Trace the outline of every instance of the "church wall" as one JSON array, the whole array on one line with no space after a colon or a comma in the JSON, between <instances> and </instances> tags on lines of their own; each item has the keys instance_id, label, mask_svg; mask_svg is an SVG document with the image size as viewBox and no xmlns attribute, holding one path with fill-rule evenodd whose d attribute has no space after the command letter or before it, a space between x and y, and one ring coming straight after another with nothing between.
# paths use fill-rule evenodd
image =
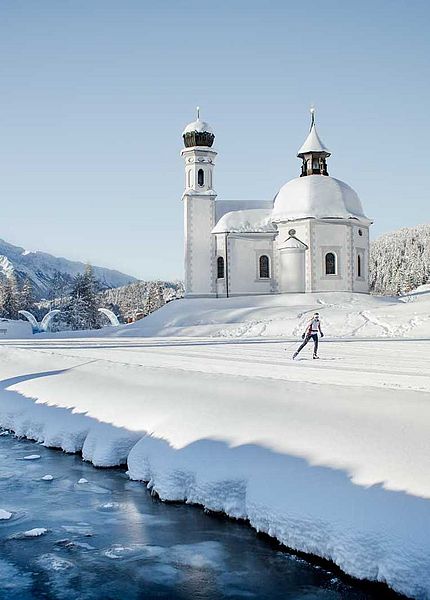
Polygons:
<instances>
[{"instance_id":1,"label":"church wall","mask_svg":"<svg viewBox=\"0 0 430 600\"><path fill-rule=\"evenodd\" d=\"M352 291L351 254L351 229L349 225L342 223L313 221L311 224L312 276L312 291L316 292L333 291ZM327 253L333 253L336 258L336 269L335 274L326 274L325 259Z\"/></svg>"},{"instance_id":2,"label":"church wall","mask_svg":"<svg viewBox=\"0 0 430 600\"><path fill-rule=\"evenodd\" d=\"M227 236L225 233L215 234L215 275L214 273L215 280L215 284L217 297L223 297L227 296L227 292L226 275L229 271L229 265L226 264L226 256L228 256L226 249ZM224 277L220 278L217 277L218 273L217 264L218 257L223 258L224 262Z\"/></svg>"},{"instance_id":3,"label":"church wall","mask_svg":"<svg viewBox=\"0 0 430 600\"><path fill-rule=\"evenodd\" d=\"M369 228L355 224L352 228L353 252L353 262L354 266L353 271L353 291L356 292L368 293L369 291L368 269L369 253ZM358 269L358 255L361 259L361 276L359 276Z\"/></svg>"},{"instance_id":4,"label":"church wall","mask_svg":"<svg viewBox=\"0 0 430 600\"><path fill-rule=\"evenodd\" d=\"M214 197L184 196L185 254L185 288L186 296L215 296L214 251L214 239L210 232L214 225Z\"/></svg>"},{"instance_id":5,"label":"church wall","mask_svg":"<svg viewBox=\"0 0 430 600\"><path fill-rule=\"evenodd\" d=\"M281 253L278 249L290 236L289 232L293 230L296 232L292 235L305 244L310 248L311 244L311 232L309 219L303 219L295 221L291 221L284 223L279 223L277 226L279 231L276 241L276 249L277 261L279 265L277 276L277 286L279 291L283 294L283 280L286 275L282 273L282 266ZM304 252L305 271L304 275L305 285L305 291L311 291L311 274L312 270L311 263L312 262L310 250L309 249Z\"/></svg>"},{"instance_id":6,"label":"church wall","mask_svg":"<svg viewBox=\"0 0 430 600\"><path fill-rule=\"evenodd\" d=\"M255 294L269 294L274 292L274 287L273 272L274 268L273 259L273 236L268 236L253 234L247 236L245 235L229 234L228 239L228 265L229 287L229 296ZM269 256L270 278L259 278L259 259L261 255Z\"/></svg>"}]
</instances>

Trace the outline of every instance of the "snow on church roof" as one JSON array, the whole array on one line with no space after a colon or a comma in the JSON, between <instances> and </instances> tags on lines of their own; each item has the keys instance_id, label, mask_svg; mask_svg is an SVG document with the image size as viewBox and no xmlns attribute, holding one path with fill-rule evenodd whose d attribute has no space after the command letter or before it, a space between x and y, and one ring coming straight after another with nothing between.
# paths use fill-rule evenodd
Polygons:
<instances>
[{"instance_id":1,"label":"snow on church roof","mask_svg":"<svg viewBox=\"0 0 430 600\"><path fill-rule=\"evenodd\" d=\"M329 218L356 219L367 224L372 223L364 214L360 199L355 191L345 183L332 177L319 175L311 175L303 177L296 178L286 183L280 190L275 198L272 219L275 223L305 218Z\"/></svg>"},{"instance_id":2,"label":"snow on church roof","mask_svg":"<svg viewBox=\"0 0 430 600\"><path fill-rule=\"evenodd\" d=\"M225 201L221 200L217 200L215 203L215 211L216 223L227 213L234 211L241 211L255 209L266 209L271 210L273 207L273 200L258 200L260 201L254 200L239 200L235 201L229 200Z\"/></svg>"},{"instance_id":3,"label":"snow on church roof","mask_svg":"<svg viewBox=\"0 0 430 600\"><path fill-rule=\"evenodd\" d=\"M279 243L278 245L278 249L306 250L308 247L305 243L300 240L293 235L291 235L284 241Z\"/></svg>"},{"instance_id":4,"label":"snow on church roof","mask_svg":"<svg viewBox=\"0 0 430 600\"><path fill-rule=\"evenodd\" d=\"M310 131L305 141L301 147L298 152L298 156L301 157L305 154L315 152L325 152L326 156L330 156L330 152L321 140L317 132L316 128L315 123L313 123Z\"/></svg>"},{"instance_id":5,"label":"snow on church roof","mask_svg":"<svg viewBox=\"0 0 430 600\"><path fill-rule=\"evenodd\" d=\"M198 119L187 125L183 132L183 136L185 133L194 132L204 132L213 134L213 130L211 126L206 122L202 121L199 117Z\"/></svg>"},{"instance_id":6,"label":"snow on church roof","mask_svg":"<svg viewBox=\"0 0 430 600\"><path fill-rule=\"evenodd\" d=\"M223 215L211 232L214 234L221 233L273 233L276 231L271 222L272 218L272 209L250 209L248 210L237 210L229 212Z\"/></svg>"}]
</instances>

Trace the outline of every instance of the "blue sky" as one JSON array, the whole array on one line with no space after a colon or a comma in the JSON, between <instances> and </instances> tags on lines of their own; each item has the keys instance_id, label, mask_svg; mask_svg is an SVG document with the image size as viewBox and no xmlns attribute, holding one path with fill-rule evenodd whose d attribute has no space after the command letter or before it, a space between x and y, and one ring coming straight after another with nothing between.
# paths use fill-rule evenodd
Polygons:
<instances>
[{"instance_id":1,"label":"blue sky","mask_svg":"<svg viewBox=\"0 0 430 600\"><path fill-rule=\"evenodd\" d=\"M182 144L181 131L194 116L197 103L215 131L218 156L214 183L220 199L271 199L285 182L299 174L300 164L295 156L309 129L309 105L316 104L319 134L333 153L329 161L329 174L348 182L359 193L367 214L375 220L371 235L429 221L429 196L426 182L429 169L430 3L418 1L267 1L237 0L209 2L186 0L149 2L141 0L0 0L0 237L18 245L118 269L142 278L173 278L182 276L182 218L183 166L179 154Z\"/></svg>"}]
</instances>

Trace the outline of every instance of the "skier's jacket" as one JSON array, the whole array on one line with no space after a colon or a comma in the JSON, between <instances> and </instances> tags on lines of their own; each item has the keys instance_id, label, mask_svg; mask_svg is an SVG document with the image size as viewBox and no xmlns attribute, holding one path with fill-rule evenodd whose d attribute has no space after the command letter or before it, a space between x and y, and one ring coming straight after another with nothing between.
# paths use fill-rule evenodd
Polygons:
<instances>
[{"instance_id":1,"label":"skier's jacket","mask_svg":"<svg viewBox=\"0 0 430 600\"><path fill-rule=\"evenodd\" d=\"M302 337L309 337L318 333L319 332L321 336L322 337L323 337L323 333L322 333L320 320L318 319L313 318L308 325Z\"/></svg>"}]
</instances>

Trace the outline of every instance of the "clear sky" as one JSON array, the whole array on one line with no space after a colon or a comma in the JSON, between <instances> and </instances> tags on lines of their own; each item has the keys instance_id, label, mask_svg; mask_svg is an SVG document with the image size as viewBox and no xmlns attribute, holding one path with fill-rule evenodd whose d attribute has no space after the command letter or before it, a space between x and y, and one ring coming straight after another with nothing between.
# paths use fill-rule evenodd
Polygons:
<instances>
[{"instance_id":1,"label":"clear sky","mask_svg":"<svg viewBox=\"0 0 430 600\"><path fill-rule=\"evenodd\" d=\"M366 213L376 221L371 234L430 221L428 181L429 165L430 5L428 1L371 0L349 1L158 0L0 0L0 237L16 245L118 269L141 278L182 278L183 222L181 196L184 186L181 132L194 117L197 103L202 107L202 116L214 127L218 155L214 184L220 200L271 199L285 182L299 174L300 164L295 156L309 129L309 105L316 104L319 135L331 150L329 173L347 182L360 194Z\"/></svg>"}]
</instances>

